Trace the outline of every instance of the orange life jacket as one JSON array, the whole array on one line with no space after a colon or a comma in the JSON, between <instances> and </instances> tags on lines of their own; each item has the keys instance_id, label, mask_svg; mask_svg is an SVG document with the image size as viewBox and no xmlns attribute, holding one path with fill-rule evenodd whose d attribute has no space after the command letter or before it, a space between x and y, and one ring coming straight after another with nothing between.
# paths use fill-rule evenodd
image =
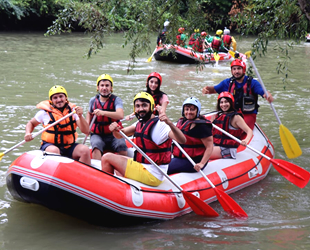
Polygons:
<instances>
[{"instance_id":1,"label":"orange life jacket","mask_svg":"<svg viewBox=\"0 0 310 250\"><path fill-rule=\"evenodd\" d=\"M71 116L52 127L42 133L41 139L46 142L51 143L57 146L66 148L71 146L76 140L78 136L76 129L77 126L75 121L72 116ZM50 102L51 101L46 100L39 103L36 107L40 109L44 110L50 115L50 120L48 124L43 124L43 127L46 127L65 116L70 113L71 113L73 109L76 105L69 102L62 112L58 109L53 107Z\"/></svg>"}]
</instances>

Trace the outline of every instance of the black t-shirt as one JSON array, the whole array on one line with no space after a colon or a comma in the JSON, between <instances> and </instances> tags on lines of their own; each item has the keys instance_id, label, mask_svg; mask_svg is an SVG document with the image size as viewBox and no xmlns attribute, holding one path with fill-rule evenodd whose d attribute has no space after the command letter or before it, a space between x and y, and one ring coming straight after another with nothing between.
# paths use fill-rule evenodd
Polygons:
<instances>
[{"instance_id":1,"label":"black t-shirt","mask_svg":"<svg viewBox=\"0 0 310 250\"><path fill-rule=\"evenodd\" d=\"M188 131L187 134L188 136L196 138L206 138L210 136L212 136L212 124L202 123L196 123L196 126Z\"/></svg>"}]
</instances>

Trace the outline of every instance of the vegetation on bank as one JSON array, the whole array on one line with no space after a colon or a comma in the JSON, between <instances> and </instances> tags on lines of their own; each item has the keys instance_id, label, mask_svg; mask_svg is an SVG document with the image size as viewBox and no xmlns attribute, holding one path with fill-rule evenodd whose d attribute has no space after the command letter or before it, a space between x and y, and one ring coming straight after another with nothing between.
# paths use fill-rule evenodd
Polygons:
<instances>
[{"instance_id":1,"label":"vegetation on bank","mask_svg":"<svg viewBox=\"0 0 310 250\"><path fill-rule=\"evenodd\" d=\"M284 81L288 74L289 51L293 44L305 39L305 33L309 31L310 17L310 1L306 0L142 0L48 0L0 0L0 29L18 29L19 25L26 29L35 28L39 23L45 30L47 35L53 35L78 30L82 30L91 35L91 40L88 52L88 57L99 51L102 47L106 35L112 32L124 31L124 46L129 45L131 49L130 55L134 64L136 57L146 52L150 54L154 48L153 34L160 31L163 27L163 23L168 19L170 23L169 27L168 42L174 42L179 27L184 27L189 34L195 29L205 30L213 34L216 29L228 27L243 35L252 34L258 36L252 46L256 55L262 55L266 52L271 40L285 39L289 41L284 47L278 43L274 48L279 54L278 72L284 74ZM30 21L35 19L35 23Z\"/></svg>"}]
</instances>

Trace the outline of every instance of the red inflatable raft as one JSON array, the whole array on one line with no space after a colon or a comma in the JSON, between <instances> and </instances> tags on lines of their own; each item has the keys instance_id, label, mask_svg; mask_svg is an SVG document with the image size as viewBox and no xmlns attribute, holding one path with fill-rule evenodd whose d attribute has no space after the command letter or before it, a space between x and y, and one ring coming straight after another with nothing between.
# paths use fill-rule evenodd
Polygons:
<instances>
[{"instance_id":1,"label":"red inflatable raft","mask_svg":"<svg viewBox=\"0 0 310 250\"><path fill-rule=\"evenodd\" d=\"M21 201L39 204L44 206L88 221L92 223L109 226L128 225L155 220L167 220L190 213L192 209L186 202L181 192L171 182L166 179L157 187L148 186L133 180L112 175L101 171L100 161L92 159L92 167L62 156L50 154L37 150L24 153L13 162L7 171L6 180L7 186L13 197ZM209 162L204 172L216 187L228 193L232 193L251 185L265 178L271 168L271 162L249 149L238 147L237 159L220 159ZM193 193L207 203L216 201L216 195L206 180L198 173L179 173L170 176L184 191ZM254 135L250 143L251 146L271 158L274 156L274 150L272 145L260 128L256 125L253 131Z\"/></svg>"}]
</instances>

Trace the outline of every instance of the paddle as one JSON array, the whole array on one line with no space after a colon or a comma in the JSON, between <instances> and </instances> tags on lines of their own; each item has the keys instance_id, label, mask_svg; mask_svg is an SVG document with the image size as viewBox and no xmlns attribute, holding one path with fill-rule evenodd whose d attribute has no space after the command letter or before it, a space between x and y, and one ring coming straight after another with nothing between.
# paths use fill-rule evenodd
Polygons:
<instances>
[{"instance_id":1,"label":"paddle","mask_svg":"<svg viewBox=\"0 0 310 250\"><path fill-rule=\"evenodd\" d=\"M278 115L274 107L273 103L269 103L273 111L280 126L279 127L279 132L282 145L286 154L288 158L294 158L299 157L302 153L302 151L298 143L295 138L289 130L282 124ZM266 96L267 97L268 97L268 93L263 82L261 77L255 65L254 61L251 56L251 51L249 51L245 53L245 54L250 61L262 87Z\"/></svg>"},{"instance_id":2,"label":"paddle","mask_svg":"<svg viewBox=\"0 0 310 250\"><path fill-rule=\"evenodd\" d=\"M156 47L153 52L151 56L148 58L147 62L151 62L154 55L157 49L157 47Z\"/></svg>"},{"instance_id":3,"label":"paddle","mask_svg":"<svg viewBox=\"0 0 310 250\"><path fill-rule=\"evenodd\" d=\"M173 184L181 191L186 201L195 213L199 215L206 216L218 216L218 213L214 210L206 203L202 200L196 196L183 190L175 181L171 179L167 173L166 173L151 159L133 142L120 130L120 134L140 153L154 166Z\"/></svg>"},{"instance_id":4,"label":"paddle","mask_svg":"<svg viewBox=\"0 0 310 250\"><path fill-rule=\"evenodd\" d=\"M214 186L214 185L211 181L203 172L204 171L199 170L199 173L203 176L213 189L216 195L218 200L226 212L233 215L237 217L248 217L248 216L244 210L231 198L228 194ZM187 158L191 163L194 167L196 164L183 148L182 148L180 144L174 140L173 141L174 143L181 151Z\"/></svg>"},{"instance_id":5,"label":"paddle","mask_svg":"<svg viewBox=\"0 0 310 250\"><path fill-rule=\"evenodd\" d=\"M71 116L75 113L77 112L75 111L74 111L70 113L58 120L41 130L33 134L32 133L32 138L34 138L50 128L56 125L67 118ZM16 148L22 145L27 141L24 140L20 142L14 146L4 152L0 153L0 161L1 161L3 156Z\"/></svg>"},{"instance_id":6,"label":"paddle","mask_svg":"<svg viewBox=\"0 0 310 250\"><path fill-rule=\"evenodd\" d=\"M292 163L283 160L277 159L273 159L264 154L259 151L248 145L246 147L250 149L265 158L271 162L276 170L285 178L297 186L301 188L305 187L309 181L310 177L310 173L304 169ZM231 138L235 140L241 144L241 140L240 140L224 130L214 124L213 123L213 127L217 129Z\"/></svg>"},{"instance_id":7,"label":"paddle","mask_svg":"<svg viewBox=\"0 0 310 250\"><path fill-rule=\"evenodd\" d=\"M94 115L92 119L90 124L89 129L90 130L92 126L96 119L96 115ZM84 145L87 139L89 134L87 134L84 139L83 143Z\"/></svg>"},{"instance_id":8,"label":"paddle","mask_svg":"<svg viewBox=\"0 0 310 250\"><path fill-rule=\"evenodd\" d=\"M218 52L214 52L213 55L216 62L216 64L218 64L220 57L218 54Z\"/></svg>"}]
</instances>

